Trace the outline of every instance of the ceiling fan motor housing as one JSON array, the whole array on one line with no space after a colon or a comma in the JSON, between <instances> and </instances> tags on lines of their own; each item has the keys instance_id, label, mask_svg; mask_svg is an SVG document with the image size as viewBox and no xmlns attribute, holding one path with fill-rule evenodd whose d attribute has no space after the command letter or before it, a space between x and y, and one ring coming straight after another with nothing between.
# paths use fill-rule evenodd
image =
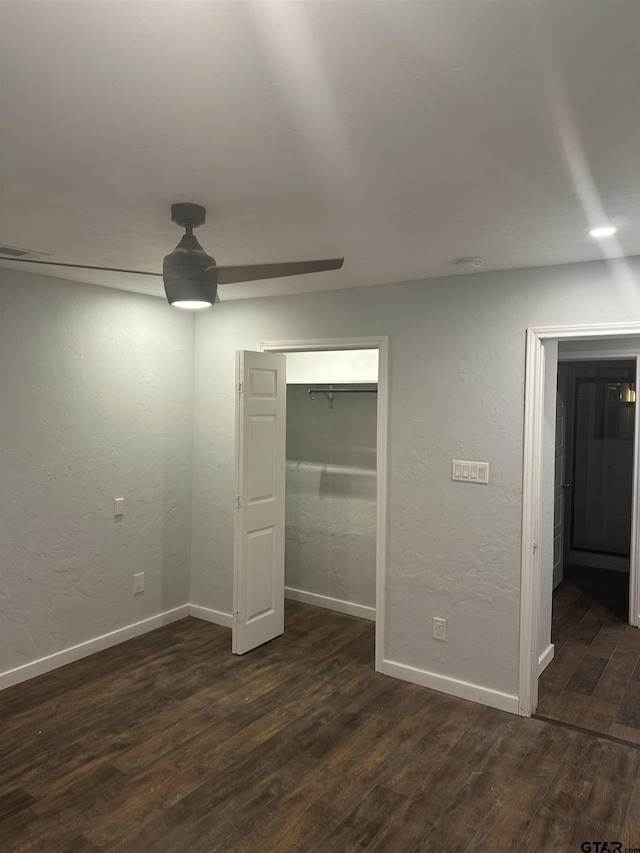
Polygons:
<instances>
[{"instance_id":1,"label":"ceiling fan motor housing","mask_svg":"<svg viewBox=\"0 0 640 853\"><path fill-rule=\"evenodd\" d=\"M206 301L214 304L217 291L216 260L205 252L193 234L187 233L182 238L177 247L169 254L164 257L163 266L163 280L168 301L172 304L177 301Z\"/></svg>"}]
</instances>

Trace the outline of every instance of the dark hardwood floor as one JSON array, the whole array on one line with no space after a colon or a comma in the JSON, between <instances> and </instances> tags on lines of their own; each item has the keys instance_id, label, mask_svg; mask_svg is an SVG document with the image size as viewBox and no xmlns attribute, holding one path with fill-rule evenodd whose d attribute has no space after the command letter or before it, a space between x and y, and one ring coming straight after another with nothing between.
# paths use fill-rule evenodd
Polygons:
<instances>
[{"instance_id":1,"label":"dark hardwood floor","mask_svg":"<svg viewBox=\"0 0 640 853\"><path fill-rule=\"evenodd\" d=\"M555 645L555 657L539 679L539 702L535 716L555 720L614 737L640 745L640 629L628 625L628 575L579 567L568 567L563 581L553 594L552 640Z\"/></svg>"},{"instance_id":2,"label":"dark hardwood floor","mask_svg":"<svg viewBox=\"0 0 640 853\"><path fill-rule=\"evenodd\" d=\"M265 851L439 851L527 851L579 851L584 841L620 840L622 847L640 847L640 750L538 720L521 718L376 674L373 670L373 625L365 621L288 601L286 635L241 658L230 654L230 631L189 618L0 693L0 851L165 851L169 852Z\"/></svg>"}]
</instances>

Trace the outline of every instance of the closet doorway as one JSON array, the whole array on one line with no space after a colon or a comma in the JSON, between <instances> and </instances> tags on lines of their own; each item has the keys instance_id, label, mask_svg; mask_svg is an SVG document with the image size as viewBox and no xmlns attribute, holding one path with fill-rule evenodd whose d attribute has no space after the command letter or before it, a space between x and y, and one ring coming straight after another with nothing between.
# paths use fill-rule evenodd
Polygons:
<instances>
[{"instance_id":1,"label":"closet doorway","mask_svg":"<svg viewBox=\"0 0 640 853\"><path fill-rule=\"evenodd\" d=\"M285 597L376 621L376 670L381 667L384 644L384 577L386 546L387 416L387 338L363 338L260 342L257 350L287 355L287 432L285 554Z\"/></svg>"}]
</instances>

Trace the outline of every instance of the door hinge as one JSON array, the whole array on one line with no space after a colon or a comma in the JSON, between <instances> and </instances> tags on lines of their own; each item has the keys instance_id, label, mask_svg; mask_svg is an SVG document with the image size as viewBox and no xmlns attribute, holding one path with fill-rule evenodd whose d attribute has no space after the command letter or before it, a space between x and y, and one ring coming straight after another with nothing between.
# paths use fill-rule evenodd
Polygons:
<instances>
[{"instance_id":1,"label":"door hinge","mask_svg":"<svg viewBox=\"0 0 640 853\"><path fill-rule=\"evenodd\" d=\"M241 507L242 503L241 502L241 497L240 495L236 495L235 502L235 506L238 507L236 508Z\"/></svg>"},{"instance_id":2,"label":"door hinge","mask_svg":"<svg viewBox=\"0 0 640 853\"><path fill-rule=\"evenodd\" d=\"M240 621L240 612L237 610L236 609L233 613L233 620L235 623L239 623Z\"/></svg>"},{"instance_id":3,"label":"door hinge","mask_svg":"<svg viewBox=\"0 0 640 853\"><path fill-rule=\"evenodd\" d=\"M244 389L244 381L240 381L236 383L236 389L237 393L242 394Z\"/></svg>"},{"instance_id":4,"label":"door hinge","mask_svg":"<svg viewBox=\"0 0 640 853\"><path fill-rule=\"evenodd\" d=\"M532 552L534 556L537 554L538 548L538 544L535 542L533 543Z\"/></svg>"}]
</instances>

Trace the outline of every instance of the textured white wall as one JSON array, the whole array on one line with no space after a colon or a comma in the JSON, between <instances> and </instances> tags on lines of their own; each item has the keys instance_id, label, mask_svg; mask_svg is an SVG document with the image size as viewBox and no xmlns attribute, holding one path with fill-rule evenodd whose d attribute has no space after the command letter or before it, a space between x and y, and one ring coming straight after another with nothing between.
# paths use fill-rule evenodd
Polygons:
<instances>
[{"instance_id":1,"label":"textured white wall","mask_svg":"<svg viewBox=\"0 0 640 853\"><path fill-rule=\"evenodd\" d=\"M194 530L192 550L191 602L225 612L231 611L234 483L234 349L255 349L258 341L388 335L390 350L389 498L388 565L386 576L386 658L511 694L518 692L518 667L525 331L530 326L640 320L640 258L619 264L593 263L481 274L371 288L222 303L196 320L194 487ZM491 462L491 484L484 488L450 481L452 457ZM431 639L431 616L447 617L447 643Z\"/></svg>"},{"instance_id":2,"label":"textured white wall","mask_svg":"<svg viewBox=\"0 0 640 853\"><path fill-rule=\"evenodd\" d=\"M191 504L193 319L155 298L3 270L0 291L0 436L1 440L0 673L189 602ZM145 571L145 593L133 598L132 574ZM123 520L114 520L113 499L123 495L127 508Z\"/></svg>"},{"instance_id":3,"label":"textured white wall","mask_svg":"<svg viewBox=\"0 0 640 853\"><path fill-rule=\"evenodd\" d=\"M332 407L321 393L311 400L306 387L289 385L287 391L286 553L285 582L288 587L375 608L376 550L376 448L377 398L375 393L335 393Z\"/></svg>"}]
</instances>

